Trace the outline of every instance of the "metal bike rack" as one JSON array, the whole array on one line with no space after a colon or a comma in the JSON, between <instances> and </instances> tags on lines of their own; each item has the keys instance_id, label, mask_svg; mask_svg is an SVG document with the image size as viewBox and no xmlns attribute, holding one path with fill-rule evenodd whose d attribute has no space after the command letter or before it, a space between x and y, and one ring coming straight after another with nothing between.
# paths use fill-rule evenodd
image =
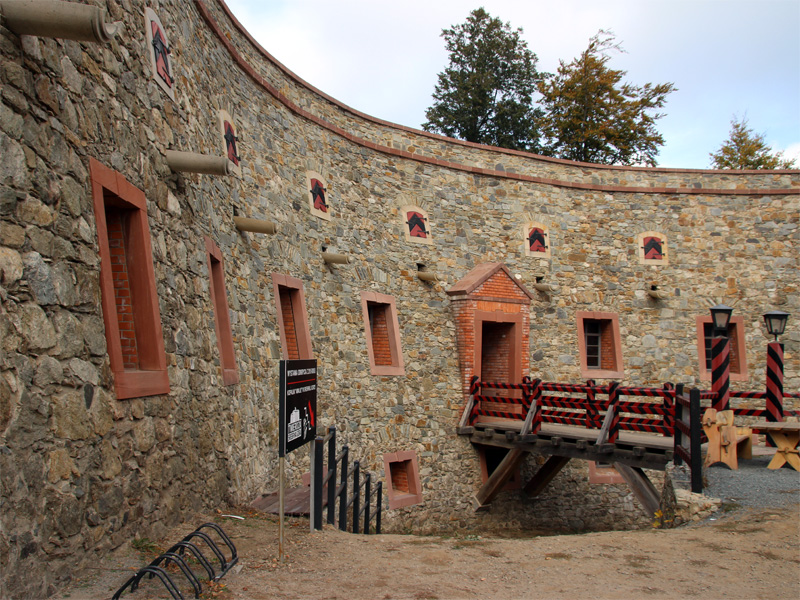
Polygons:
<instances>
[{"instance_id":1,"label":"metal bike rack","mask_svg":"<svg viewBox=\"0 0 800 600\"><path fill-rule=\"evenodd\" d=\"M136 591L143 577L148 576L149 580L158 577L174 600L184 600L182 593L169 573L162 567L172 563L176 565L192 587L195 599L199 599L202 592L202 586L197 576L185 560L188 551L204 569L210 581L219 581L238 561L238 554L234 544L218 524L212 523L204 523L160 555L148 565L140 569L121 586L111 599L118 600L127 588L132 593ZM220 571L217 573L212 565L197 545L191 541L196 539L202 540L220 563ZM214 531L229 551L230 557L226 557L216 541L202 529Z\"/></svg>"}]
</instances>

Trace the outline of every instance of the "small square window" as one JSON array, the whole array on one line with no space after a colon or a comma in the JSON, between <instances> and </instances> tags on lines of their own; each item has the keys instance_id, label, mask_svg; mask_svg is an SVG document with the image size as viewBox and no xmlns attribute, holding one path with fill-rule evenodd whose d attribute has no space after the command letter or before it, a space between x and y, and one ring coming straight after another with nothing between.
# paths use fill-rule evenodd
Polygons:
<instances>
[{"instance_id":1,"label":"small square window","mask_svg":"<svg viewBox=\"0 0 800 600\"><path fill-rule=\"evenodd\" d=\"M637 235L638 256L640 264L653 265L669 265L668 241L667 236L661 232L653 231L646 231Z\"/></svg>"},{"instance_id":2,"label":"small square window","mask_svg":"<svg viewBox=\"0 0 800 600\"><path fill-rule=\"evenodd\" d=\"M419 477L419 471L416 453L412 451L384 454L384 460L385 476L389 501L389 508L393 509L422 503L422 495Z\"/></svg>"},{"instance_id":3,"label":"small square window","mask_svg":"<svg viewBox=\"0 0 800 600\"><path fill-rule=\"evenodd\" d=\"M728 338L730 342L730 375L732 381L744 381L748 379L748 374L745 347L743 316L733 316L728 327ZM713 328L710 315L696 317L697 342L700 376L701 380L711 381L711 347L713 336Z\"/></svg>"},{"instance_id":4,"label":"small square window","mask_svg":"<svg viewBox=\"0 0 800 600\"><path fill-rule=\"evenodd\" d=\"M325 179L317 173L312 171L308 171L305 177L309 204L309 209L312 215L328 221L332 220L330 199L328 192L328 186Z\"/></svg>"},{"instance_id":5,"label":"small square window","mask_svg":"<svg viewBox=\"0 0 800 600\"><path fill-rule=\"evenodd\" d=\"M584 312L577 312L579 352L581 363L581 376L587 378L619 378L624 376L618 317L615 313L591 312Z\"/></svg>"},{"instance_id":6,"label":"small square window","mask_svg":"<svg viewBox=\"0 0 800 600\"><path fill-rule=\"evenodd\" d=\"M400 341L399 325L396 310L395 301L393 297L372 292L362 292L362 307L365 326L365 331L370 368L373 375L404 375L404 365Z\"/></svg>"}]
</instances>

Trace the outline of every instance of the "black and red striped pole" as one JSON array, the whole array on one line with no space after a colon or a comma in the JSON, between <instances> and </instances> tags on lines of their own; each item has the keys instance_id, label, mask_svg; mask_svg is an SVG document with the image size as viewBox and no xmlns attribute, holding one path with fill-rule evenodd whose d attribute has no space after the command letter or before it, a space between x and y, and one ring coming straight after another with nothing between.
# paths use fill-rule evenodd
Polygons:
<instances>
[{"instance_id":1,"label":"black and red striped pole","mask_svg":"<svg viewBox=\"0 0 800 600\"><path fill-rule=\"evenodd\" d=\"M775 336L775 340L768 344L767 351L766 384L766 417L768 421L778 422L783 420L783 411L784 345L777 341L778 335L784 333L789 314L782 311L770 311L763 316L769 334Z\"/></svg>"},{"instance_id":2,"label":"black and red striped pole","mask_svg":"<svg viewBox=\"0 0 800 600\"><path fill-rule=\"evenodd\" d=\"M733 308L721 304L711 308L713 334L711 346L711 369L712 391L716 396L712 407L718 411L729 410L730 388L730 342L728 338L728 328Z\"/></svg>"}]
</instances>

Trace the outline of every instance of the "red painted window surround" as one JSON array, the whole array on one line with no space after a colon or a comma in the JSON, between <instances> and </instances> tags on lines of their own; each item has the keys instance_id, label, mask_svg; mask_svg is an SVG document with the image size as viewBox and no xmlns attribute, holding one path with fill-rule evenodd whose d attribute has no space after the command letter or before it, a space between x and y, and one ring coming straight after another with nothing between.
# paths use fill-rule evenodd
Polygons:
<instances>
[{"instance_id":1,"label":"red painted window surround","mask_svg":"<svg viewBox=\"0 0 800 600\"><path fill-rule=\"evenodd\" d=\"M101 298L109 358L118 400L165 394L170 390L163 336L153 265L145 194L130 183L119 173L90 157L90 175L101 265L100 280Z\"/></svg>"},{"instance_id":2,"label":"red painted window surround","mask_svg":"<svg viewBox=\"0 0 800 600\"><path fill-rule=\"evenodd\" d=\"M279 332L283 359L313 359L313 353L302 281L284 274L272 273L273 289L277 309Z\"/></svg>"},{"instance_id":3,"label":"red painted window surround","mask_svg":"<svg viewBox=\"0 0 800 600\"><path fill-rule=\"evenodd\" d=\"M220 362L222 373L223 384L227 386L238 383L239 379L235 356L225 281L223 258L220 249L212 239L206 236L205 243L209 271L210 287L210 294L214 311L214 321L217 344L220 354Z\"/></svg>"},{"instance_id":4,"label":"red painted window surround","mask_svg":"<svg viewBox=\"0 0 800 600\"><path fill-rule=\"evenodd\" d=\"M733 316L729 324L730 356L730 380L735 381L748 381L748 371L743 316ZM706 336L711 326L711 315L696 316L697 347L700 379L706 381L711 381L711 371L707 368L706 345Z\"/></svg>"},{"instance_id":5,"label":"red painted window surround","mask_svg":"<svg viewBox=\"0 0 800 600\"><path fill-rule=\"evenodd\" d=\"M374 292L361 292L361 298L367 348L371 374L376 375L389 376L404 375L405 371L395 299L391 296Z\"/></svg>"},{"instance_id":6,"label":"red painted window surround","mask_svg":"<svg viewBox=\"0 0 800 600\"><path fill-rule=\"evenodd\" d=\"M390 509L418 504L422 502L422 489L420 483L418 461L415 451L402 451L400 452L384 454L383 458L386 488Z\"/></svg>"},{"instance_id":7,"label":"red painted window surround","mask_svg":"<svg viewBox=\"0 0 800 600\"><path fill-rule=\"evenodd\" d=\"M576 315L577 323L581 376L588 379L609 378L615 379L624 377L624 372L618 314L614 313L587 311L578 311ZM599 331L599 338L592 341L599 341L599 348L594 349L599 352L599 365L590 366L590 361L587 350L586 326L590 323L600 326L594 331Z\"/></svg>"}]
</instances>

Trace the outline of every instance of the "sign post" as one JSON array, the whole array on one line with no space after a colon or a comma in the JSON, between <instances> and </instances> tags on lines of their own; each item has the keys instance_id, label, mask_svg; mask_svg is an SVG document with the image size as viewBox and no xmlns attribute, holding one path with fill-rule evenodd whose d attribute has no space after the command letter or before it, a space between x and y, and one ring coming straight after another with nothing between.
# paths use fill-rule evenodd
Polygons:
<instances>
[{"instance_id":1,"label":"sign post","mask_svg":"<svg viewBox=\"0 0 800 600\"><path fill-rule=\"evenodd\" d=\"M279 413L279 560L283 563L284 549L284 498L285 456L316 438L317 385L317 359L305 359L303 360L280 360Z\"/></svg>"}]
</instances>

